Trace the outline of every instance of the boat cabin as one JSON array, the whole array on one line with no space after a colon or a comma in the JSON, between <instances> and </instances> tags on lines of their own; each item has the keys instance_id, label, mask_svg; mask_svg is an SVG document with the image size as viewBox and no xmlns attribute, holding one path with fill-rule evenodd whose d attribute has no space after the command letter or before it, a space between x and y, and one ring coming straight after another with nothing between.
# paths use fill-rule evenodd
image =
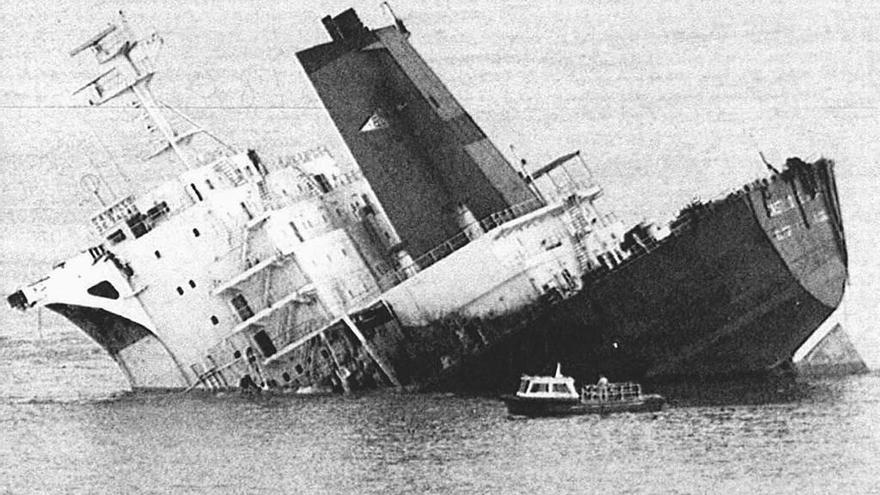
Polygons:
<instances>
[{"instance_id":1,"label":"boat cabin","mask_svg":"<svg viewBox=\"0 0 880 495\"><path fill-rule=\"evenodd\" d=\"M569 399L578 400L580 396L577 391L574 378L562 375L560 369L558 368L555 376L533 376L523 375L516 396L524 398L549 399Z\"/></svg>"}]
</instances>

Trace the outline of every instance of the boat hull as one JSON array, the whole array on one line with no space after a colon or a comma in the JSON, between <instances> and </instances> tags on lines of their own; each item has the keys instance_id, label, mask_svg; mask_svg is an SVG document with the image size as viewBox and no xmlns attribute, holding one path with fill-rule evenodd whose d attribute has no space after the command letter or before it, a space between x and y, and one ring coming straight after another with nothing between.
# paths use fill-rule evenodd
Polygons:
<instances>
[{"instance_id":1,"label":"boat hull","mask_svg":"<svg viewBox=\"0 0 880 495\"><path fill-rule=\"evenodd\" d=\"M513 395L502 395L502 399L506 404L508 411L511 415L534 417L563 416L595 414L654 412L661 411L665 403L662 396L651 394L637 399L627 400L582 402L578 400L544 399L524 398Z\"/></svg>"}]
</instances>

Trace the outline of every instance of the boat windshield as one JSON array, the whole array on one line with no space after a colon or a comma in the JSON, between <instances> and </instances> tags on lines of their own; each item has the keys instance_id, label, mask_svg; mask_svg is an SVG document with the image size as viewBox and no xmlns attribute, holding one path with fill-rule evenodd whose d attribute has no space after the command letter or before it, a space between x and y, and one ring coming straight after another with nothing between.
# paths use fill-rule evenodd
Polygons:
<instances>
[{"instance_id":1,"label":"boat windshield","mask_svg":"<svg viewBox=\"0 0 880 495\"><path fill-rule=\"evenodd\" d=\"M531 393L545 393L549 391L549 384L545 383L533 383L529 391Z\"/></svg>"},{"instance_id":2,"label":"boat windshield","mask_svg":"<svg viewBox=\"0 0 880 495\"><path fill-rule=\"evenodd\" d=\"M551 390L555 393L558 393L571 394L572 392L569 388L566 383L554 383L553 386L553 390Z\"/></svg>"}]
</instances>

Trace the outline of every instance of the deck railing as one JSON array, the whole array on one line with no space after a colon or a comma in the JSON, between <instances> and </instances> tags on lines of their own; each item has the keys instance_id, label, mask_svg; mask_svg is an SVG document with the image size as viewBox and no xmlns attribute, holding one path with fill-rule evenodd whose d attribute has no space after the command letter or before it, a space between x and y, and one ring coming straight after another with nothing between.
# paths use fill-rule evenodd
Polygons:
<instances>
[{"instance_id":1,"label":"deck railing","mask_svg":"<svg viewBox=\"0 0 880 495\"><path fill-rule=\"evenodd\" d=\"M444 241L407 265L385 274L379 281L379 285L384 291L397 285L407 279L411 273L427 268L465 246L478 237L465 230ZM491 214L478 222L482 232L487 232L507 222L545 206L543 202L535 197L524 202L512 206L508 208Z\"/></svg>"},{"instance_id":2,"label":"deck railing","mask_svg":"<svg viewBox=\"0 0 880 495\"><path fill-rule=\"evenodd\" d=\"M609 383L606 385L585 385L582 389L581 394L583 400L598 401L621 401L637 399L641 397L642 393L640 384L632 382L623 382L619 383Z\"/></svg>"}]
</instances>

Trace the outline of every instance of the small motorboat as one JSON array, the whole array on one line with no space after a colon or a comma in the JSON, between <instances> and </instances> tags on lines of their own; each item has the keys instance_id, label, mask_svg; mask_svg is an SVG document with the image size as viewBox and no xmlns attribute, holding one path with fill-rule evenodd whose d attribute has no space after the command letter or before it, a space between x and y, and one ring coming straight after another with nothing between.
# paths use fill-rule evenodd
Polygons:
<instances>
[{"instance_id":1,"label":"small motorboat","mask_svg":"<svg viewBox=\"0 0 880 495\"><path fill-rule=\"evenodd\" d=\"M648 412L661 410L666 401L662 396L655 394L643 394L640 384L632 382L606 383L584 386L578 393L574 378L562 375L559 364L555 376L522 376L520 386L516 393L502 396L510 414L528 416L554 416L592 414L606 414L618 412Z\"/></svg>"}]
</instances>

